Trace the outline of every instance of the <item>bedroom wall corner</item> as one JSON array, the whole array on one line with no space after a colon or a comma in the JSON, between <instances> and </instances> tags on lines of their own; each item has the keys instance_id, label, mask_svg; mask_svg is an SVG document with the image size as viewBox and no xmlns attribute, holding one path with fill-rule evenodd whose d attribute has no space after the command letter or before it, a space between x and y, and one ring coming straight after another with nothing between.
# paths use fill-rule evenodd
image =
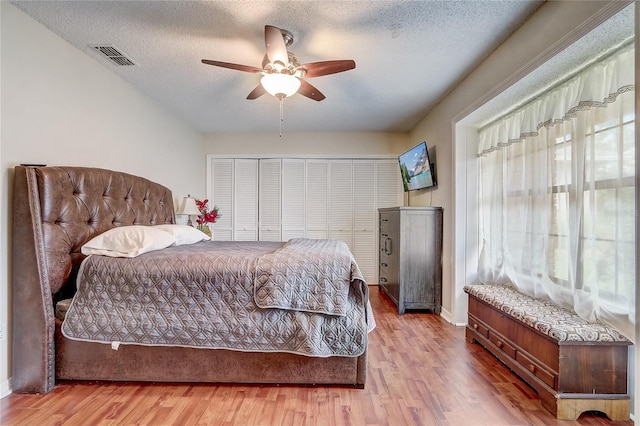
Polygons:
<instances>
[{"instance_id":1,"label":"bedroom wall corner","mask_svg":"<svg viewBox=\"0 0 640 426\"><path fill-rule=\"evenodd\" d=\"M25 14L9 2L3 1L0 5L1 72L0 113L0 217L0 326L5 320L8 334L6 341L0 337L0 395L10 392L11 358L11 278L10 264L12 172L14 166L23 163L38 163L52 165L99 167L139 175L169 187L173 192L174 204L189 192L204 192L206 158L204 154L202 135L112 72L109 64L104 64L71 45Z\"/></svg>"}]
</instances>

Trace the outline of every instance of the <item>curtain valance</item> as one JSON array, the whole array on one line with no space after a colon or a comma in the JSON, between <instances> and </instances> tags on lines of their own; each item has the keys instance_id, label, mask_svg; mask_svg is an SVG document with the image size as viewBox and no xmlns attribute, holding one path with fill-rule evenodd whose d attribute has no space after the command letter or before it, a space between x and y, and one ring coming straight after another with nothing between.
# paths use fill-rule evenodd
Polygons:
<instances>
[{"instance_id":1,"label":"curtain valance","mask_svg":"<svg viewBox=\"0 0 640 426\"><path fill-rule=\"evenodd\" d=\"M633 43L625 43L622 47L595 62L557 86L547 91L505 117L479 131L479 142L478 155L481 156L500 148L518 142L524 142L525 138L538 135L540 127L553 125L574 117L577 111L597 107L602 107L615 100L619 94L634 89L634 63L635 59Z\"/></svg>"}]
</instances>

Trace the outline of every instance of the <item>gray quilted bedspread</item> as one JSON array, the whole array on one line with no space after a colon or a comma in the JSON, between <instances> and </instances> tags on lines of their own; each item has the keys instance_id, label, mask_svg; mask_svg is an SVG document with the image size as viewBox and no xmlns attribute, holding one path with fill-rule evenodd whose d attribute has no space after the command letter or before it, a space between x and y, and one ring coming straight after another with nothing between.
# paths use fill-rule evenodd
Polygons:
<instances>
[{"instance_id":1,"label":"gray quilted bedspread","mask_svg":"<svg viewBox=\"0 0 640 426\"><path fill-rule=\"evenodd\" d=\"M256 284L254 289L256 304L263 308L280 308L344 316L352 308L348 298L351 280L357 279L365 282L353 256L344 242L336 240L291 239L281 248L259 258L257 263Z\"/></svg>"},{"instance_id":2,"label":"gray quilted bedspread","mask_svg":"<svg viewBox=\"0 0 640 426\"><path fill-rule=\"evenodd\" d=\"M284 275L295 278L286 281L278 272L276 282L286 286L304 282L304 290L323 296L309 299L294 294L294 299L310 300L312 309L301 309L300 300L289 302L291 309L258 307L254 298L257 265L274 263L263 259L272 259L281 250L287 251L286 257L295 257L283 243L253 242L202 242L191 245L173 247L144 254L135 258L112 258L101 256L90 256L83 262L78 277L78 290L63 322L62 331L67 338L85 341L130 344L197 347L266 352L286 352L312 356L360 356L367 347L367 333L375 324L370 311L367 288L356 265L344 271L349 275L340 279L340 286L326 283L323 290L314 290L308 279L298 278L317 274L317 267L308 267L304 251L294 263L304 270L296 272L293 268ZM335 308L333 300L327 304L315 302L326 299L325 294L344 293L345 297L339 296L340 306L336 315L310 312L322 304L331 311ZM318 240L328 251L333 248L323 240ZM337 289L343 284L347 289Z\"/></svg>"}]
</instances>

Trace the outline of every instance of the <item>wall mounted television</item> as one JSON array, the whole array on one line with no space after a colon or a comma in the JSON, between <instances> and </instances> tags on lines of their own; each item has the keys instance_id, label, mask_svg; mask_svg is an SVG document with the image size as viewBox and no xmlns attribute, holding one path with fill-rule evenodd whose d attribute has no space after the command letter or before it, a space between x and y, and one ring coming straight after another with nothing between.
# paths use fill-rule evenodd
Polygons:
<instances>
[{"instance_id":1,"label":"wall mounted television","mask_svg":"<svg viewBox=\"0 0 640 426\"><path fill-rule=\"evenodd\" d=\"M429 151L425 141L416 146L400 155L398 158L404 189L405 192L436 186L435 165L430 160Z\"/></svg>"}]
</instances>

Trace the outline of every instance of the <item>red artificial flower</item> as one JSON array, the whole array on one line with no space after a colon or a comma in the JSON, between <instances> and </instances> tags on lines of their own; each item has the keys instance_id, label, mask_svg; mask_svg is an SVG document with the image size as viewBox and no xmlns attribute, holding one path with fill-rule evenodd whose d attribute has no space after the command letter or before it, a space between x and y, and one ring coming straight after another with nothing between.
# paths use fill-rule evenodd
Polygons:
<instances>
[{"instance_id":1,"label":"red artificial flower","mask_svg":"<svg viewBox=\"0 0 640 426\"><path fill-rule=\"evenodd\" d=\"M196 200L196 204L201 214L197 217L196 221L198 225L205 225L209 223L214 223L219 215L218 207L214 206L212 210L209 210L208 205L208 199L202 200Z\"/></svg>"}]
</instances>

